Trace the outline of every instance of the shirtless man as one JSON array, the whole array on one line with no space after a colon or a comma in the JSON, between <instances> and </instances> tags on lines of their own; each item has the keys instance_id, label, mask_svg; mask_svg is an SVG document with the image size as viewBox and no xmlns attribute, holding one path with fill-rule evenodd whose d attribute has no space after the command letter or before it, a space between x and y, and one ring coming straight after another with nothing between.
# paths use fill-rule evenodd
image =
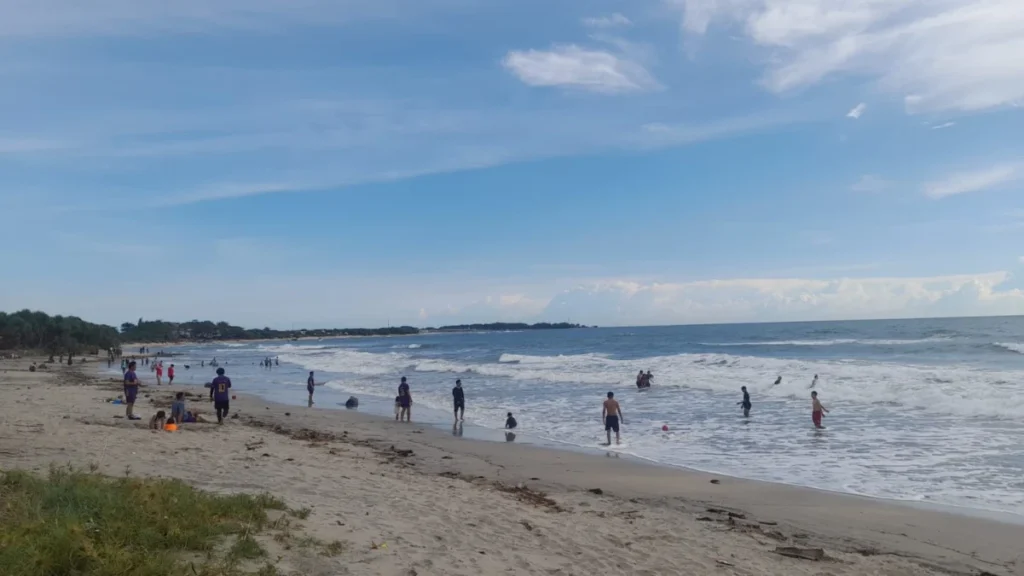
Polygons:
<instances>
[{"instance_id":1,"label":"shirtless man","mask_svg":"<svg viewBox=\"0 0 1024 576\"><path fill-rule=\"evenodd\" d=\"M812 399L812 420L816 429L822 429L826 428L821 424L823 413L830 412L820 402L818 399L817 391L812 391L811 395Z\"/></svg>"},{"instance_id":2,"label":"shirtless man","mask_svg":"<svg viewBox=\"0 0 1024 576\"><path fill-rule=\"evenodd\" d=\"M611 446L611 433L614 429L615 434L616 444L620 444L620 431L619 433L620 422L624 425L624 420L619 403L615 400L613 392L607 392L607 399L603 402L602 419L606 429L607 441L607 445Z\"/></svg>"}]
</instances>

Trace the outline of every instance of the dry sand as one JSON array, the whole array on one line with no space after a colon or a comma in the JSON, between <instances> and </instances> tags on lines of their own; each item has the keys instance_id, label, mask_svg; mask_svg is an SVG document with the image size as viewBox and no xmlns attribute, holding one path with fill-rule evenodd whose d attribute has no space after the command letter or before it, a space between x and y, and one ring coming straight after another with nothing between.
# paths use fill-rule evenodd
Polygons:
<instances>
[{"instance_id":1,"label":"dry sand","mask_svg":"<svg viewBox=\"0 0 1024 576\"><path fill-rule=\"evenodd\" d=\"M104 474L176 477L213 491L270 491L295 508L313 509L302 529L323 541L343 541L346 551L333 559L301 550L275 550L281 572L305 575L365 574L404 575L578 574L583 575L859 575L988 574L1024 576L1024 526L906 506L894 503L648 465L627 459L455 438L444 432L346 411L287 407L241 396L231 404L235 417L225 425L188 425L177 433L148 431L144 421L124 421L122 407L105 402L119 393L120 383L87 373L79 366L29 374L27 359L0 361L0 468L44 471L52 464L97 465ZM135 412L146 418L169 403L171 387L144 387ZM774 551L779 547L824 548L825 558L818 561L784 557ZM189 404L209 412L209 404L196 401ZM175 386L172 390L204 391Z\"/></svg>"}]
</instances>

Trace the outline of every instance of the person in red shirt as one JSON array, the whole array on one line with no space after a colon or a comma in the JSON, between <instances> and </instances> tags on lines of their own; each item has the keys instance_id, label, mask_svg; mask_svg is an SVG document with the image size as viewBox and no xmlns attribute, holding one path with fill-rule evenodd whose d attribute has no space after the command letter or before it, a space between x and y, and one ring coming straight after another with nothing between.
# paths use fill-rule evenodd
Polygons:
<instances>
[{"instance_id":1,"label":"person in red shirt","mask_svg":"<svg viewBox=\"0 0 1024 576\"><path fill-rule=\"evenodd\" d=\"M158 386L161 385L162 376L163 374L163 370L162 363L157 363L155 369L157 384Z\"/></svg>"},{"instance_id":2,"label":"person in red shirt","mask_svg":"<svg viewBox=\"0 0 1024 576\"><path fill-rule=\"evenodd\" d=\"M172 363L169 367L167 372L169 385L173 384L174 375L175 375L174 365Z\"/></svg>"}]
</instances>

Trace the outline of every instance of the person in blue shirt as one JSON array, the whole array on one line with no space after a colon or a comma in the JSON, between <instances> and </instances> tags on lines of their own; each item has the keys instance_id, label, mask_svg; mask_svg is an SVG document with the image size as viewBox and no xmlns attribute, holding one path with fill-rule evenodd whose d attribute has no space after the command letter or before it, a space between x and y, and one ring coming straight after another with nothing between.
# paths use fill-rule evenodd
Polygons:
<instances>
[{"instance_id":1,"label":"person in blue shirt","mask_svg":"<svg viewBox=\"0 0 1024 576\"><path fill-rule=\"evenodd\" d=\"M223 424L224 418L228 416L230 395L231 381L225 374L224 368L217 368L217 377L213 379L210 389L210 397L214 404L218 420L218 424Z\"/></svg>"},{"instance_id":2,"label":"person in blue shirt","mask_svg":"<svg viewBox=\"0 0 1024 576\"><path fill-rule=\"evenodd\" d=\"M130 420L138 420L142 417L135 416L133 412L134 404L137 397L139 386L139 381L136 372L137 363L133 361L128 364L127 370L124 375L124 392L126 408L126 417Z\"/></svg>"}]
</instances>

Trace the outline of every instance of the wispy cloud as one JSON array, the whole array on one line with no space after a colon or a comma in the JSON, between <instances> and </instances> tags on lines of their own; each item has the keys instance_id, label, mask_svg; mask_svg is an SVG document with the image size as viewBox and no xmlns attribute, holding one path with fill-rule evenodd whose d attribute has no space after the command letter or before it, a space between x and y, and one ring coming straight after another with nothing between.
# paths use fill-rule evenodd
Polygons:
<instances>
[{"instance_id":1,"label":"wispy cloud","mask_svg":"<svg viewBox=\"0 0 1024 576\"><path fill-rule=\"evenodd\" d=\"M667 0L683 11L683 27L689 34L703 34L716 23L739 24L747 38L758 45L773 49L763 82L771 91L783 92L815 84L828 77L841 74L870 75L878 87L906 100L908 113L942 110L974 111L1009 105L1024 100L1024 62L1018 56L1024 52L1024 11L1017 0L856 0L838 3L833 0Z\"/></svg>"},{"instance_id":2,"label":"wispy cloud","mask_svg":"<svg viewBox=\"0 0 1024 576\"><path fill-rule=\"evenodd\" d=\"M632 26L632 21L628 18L620 13L614 13L606 16L593 17L583 18L583 24L588 27L602 29Z\"/></svg>"},{"instance_id":3,"label":"wispy cloud","mask_svg":"<svg viewBox=\"0 0 1024 576\"><path fill-rule=\"evenodd\" d=\"M849 111L846 116L852 119L858 119L862 116L868 106L864 103L860 103Z\"/></svg>"},{"instance_id":4,"label":"wispy cloud","mask_svg":"<svg viewBox=\"0 0 1024 576\"><path fill-rule=\"evenodd\" d=\"M946 122L941 124L934 126L931 127L932 130L940 130L952 127L956 125L956 123L954 122Z\"/></svg>"},{"instance_id":5,"label":"wispy cloud","mask_svg":"<svg viewBox=\"0 0 1024 576\"><path fill-rule=\"evenodd\" d=\"M170 3L157 0L107 0L85 3L74 0L0 0L0 37L136 36L144 34L205 33L217 28L229 28L260 31L273 30L298 24L338 24L361 18L394 18L452 3L445 0L418 1L408 0L375 0L371 2L324 0L179 0Z\"/></svg>"},{"instance_id":6,"label":"wispy cloud","mask_svg":"<svg viewBox=\"0 0 1024 576\"><path fill-rule=\"evenodd\" d=\"M926 184L924 188L925 195L934 199L940 199L955 195L983 191L1018 179L1022 176L1019 165L1001 165L985 169L974 171L953 173L937 181Z\"/></svg>"},{"instance_id":7,"label":"wispy cloud","mask_svg":"<svg viewBox=\"0 0 1024 576\"><path fill-rule=\"evenodd\" d=\"M575 45L561 45L549 50L510 51L503 60L503 65L523 82L531 86L548 87L567 87L603 93L635 92L656 89L658 84L645 68L639 63L606 51L584 49Z\"/></svg>"}]
</instances>

